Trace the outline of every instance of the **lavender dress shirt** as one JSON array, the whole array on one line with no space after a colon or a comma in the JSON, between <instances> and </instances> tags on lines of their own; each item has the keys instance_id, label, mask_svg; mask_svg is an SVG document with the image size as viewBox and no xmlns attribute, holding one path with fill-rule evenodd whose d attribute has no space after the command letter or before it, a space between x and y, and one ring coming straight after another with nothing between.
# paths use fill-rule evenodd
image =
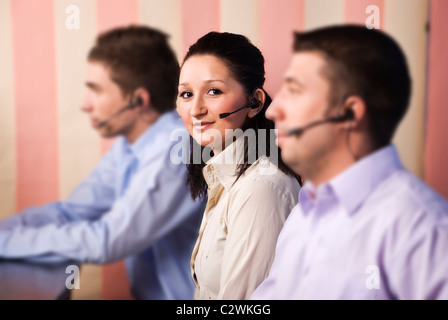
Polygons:
<instances>
[{"instance_id":1,"label":"lavender dress shirt","mask_svg":"<svg viewBox=\"0 0 448 320\"><path fill-rule=\"evenodd\" d=\"M279 236L276 248L275 258L268 277L252 294L251 299L360 299L448 299L448 201L401 166L395 146L389 145L362 159L330 181L316 188L310 183L305 184L299 195L299 203L292 211Z\"/></svg>"}]
</instances>

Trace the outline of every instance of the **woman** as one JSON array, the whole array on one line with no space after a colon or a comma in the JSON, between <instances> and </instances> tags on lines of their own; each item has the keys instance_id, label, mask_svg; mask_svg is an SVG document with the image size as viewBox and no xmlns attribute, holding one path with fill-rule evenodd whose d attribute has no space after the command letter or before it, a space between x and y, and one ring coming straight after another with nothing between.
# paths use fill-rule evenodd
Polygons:
<instances>
[{"instance_id":1,"label":"woman","mask_svg":"<svg viewBox=\"0 0 448 320\"><path fill-rule=\"evenodd\" d=\"M209 32L189 48L181 68L177 108L192 139L188 182L193 198L208 198L198 238L191 259L192 276L197 288L195 294L195 299L248 299L254 290L268 274L273 258L277 237L289 213L297 202L300 186L297 178L282 161L274 141L273 122L265 118L265 112L271 100L262 88L264 83L264 59L260 51L245 37L238 34ZM204 158L204 154L212 155L210 159ZM195 149L200 149L199 160Z\"/></svg>"}]
</instances>

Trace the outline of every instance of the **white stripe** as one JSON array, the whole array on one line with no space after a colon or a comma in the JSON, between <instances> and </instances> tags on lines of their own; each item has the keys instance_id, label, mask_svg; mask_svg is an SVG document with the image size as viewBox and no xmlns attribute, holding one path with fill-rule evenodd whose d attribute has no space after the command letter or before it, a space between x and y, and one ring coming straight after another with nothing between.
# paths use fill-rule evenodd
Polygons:
<instances>
[{"instance_id":1,"label":"white stripe","mask_svg":"<svg viewBox=\"0 0 448 320\"><path fill-rule=\"evenodd\" d=\"M16 169L15 136L15 118L14 85L12 44L11 13L10 0L0 0L0 41L2 49L0 51L0 68L1 72L0 83L0 175L0 219L1 219L13 214L16 210Z\"/></svg>"},{"instance_id":2,"label":"white stripe","mask_svg":"<svg viewBox=\"0 0 448 320\"><path fill-rule=\"evenodd\" d=\"M425 119L424 115L426 70L426 47L427 35L425 31L425 25L427 20L428 10L428 0L395 0L393 1L385 1L384 24L384 30L393 36L399 43L402 47L407 57L413 83L412 88L412 96L410 105L407 114L397 130L394 140L397 146L404 165L407 168L419 177L423 177L424 135L424 123Z\"/></svg>"},{"instance_id":3,"label":"white stripe","mask_svg":"<svg viewBox=\"0 0 448 320\"><path fill-rule=\"evenodd\" d=\"M220 1L221 28L219 29L223 32L228 32L241 34L249 38L252 42L252 43L258 47L260 43L260 1L258 0L227 0L223 1Z\"/></svg>"},{"instance_id":4,"label":"white stripe","mask_svg":"<svg viewBox=\"0 0 448 320\"><path fill-rule=\"evenodd\" d=\"M95 2L90 0L54 0L55 14L57 70L59 127L59 181L61 198L67 197L73 190L88 174L100 158L100 139L96 131L90 127L88 116L81 111L80 107L85 91L86 57L90 48L93 44L97 32L96 19L97 19ZM66 8L71 5L75 5L79 8L80 18L80 29L69 30L66 26L66 20L71 15L66 13Z\"/></svg>"},{"instance_id":5,"label":"white stripe","mask_svg":"<svg viewBox=\"0 0 448 320\"><path fill-rule=\"evenodd\" d=\"M140 23L160 30L170 35L170 43L177 56L180 63L183 59L182 54L182 48L181 5L180 0L139 0L139 19Z\"/></svg>"},{"instance_id":6,"label":"white stripe","mask_svg":"<svg viewBox=\"0 0 448 320\"><path fill-rule=\"evenodd\" d=\"M305 30L315 29L320 27L335 24L340 24L344 22L344 0L305 0Z\"/></svg>"}]
</instances>

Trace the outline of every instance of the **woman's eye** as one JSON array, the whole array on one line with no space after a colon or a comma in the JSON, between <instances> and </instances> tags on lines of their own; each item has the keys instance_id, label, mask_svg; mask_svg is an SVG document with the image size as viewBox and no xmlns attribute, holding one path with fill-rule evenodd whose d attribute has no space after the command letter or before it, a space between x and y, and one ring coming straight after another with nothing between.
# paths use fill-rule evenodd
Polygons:
<instances>
[{"instance_id":1,"label":"woman's eye","mask_svg":"<svg viewBox=\"0 0 448 320\"><path fill-rule=\"evenodd\" d=\"M210 89L209 92L210 95L218 95L222 93L222 91L218 89Z\"/></svg>"},{"instance_id":2,"label":"woman's eye","mask_svg":"<svg viewBox=\"0 0 448 320\"><path fill-rule=\"evenodd\" d=\"M192 97L192 93L191 92L183 91L185 92L181 92L179 96L180 97L184 99L188 99L188 98Z\"/></svg>"}]
</instances>

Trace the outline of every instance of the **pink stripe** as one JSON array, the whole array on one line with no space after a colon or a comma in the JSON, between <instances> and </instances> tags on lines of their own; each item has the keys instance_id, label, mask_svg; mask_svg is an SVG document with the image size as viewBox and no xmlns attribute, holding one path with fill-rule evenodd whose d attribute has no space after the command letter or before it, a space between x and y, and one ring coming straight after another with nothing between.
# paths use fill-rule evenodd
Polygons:
<instances>
[{"instance_id":1,"label":"pink stripe","mask_svg":"<svg viewBox=\"0 0 448 320\"><path fill-rule=\"evenodd\" d=\"M431 5L430 19L431 23L429 58L429 69L427 113L424 173L425 181L448 199L448 172L445 167L448 162L448 151L445 140L448 135L448 128L446 124L446 119L448 119L448 110L446 107L446 85L448 82L448 54L448 43L445 38L448 32L448 24L446 24L446 12L448 12L448 1L444 0L432 0Z\"/></svg>"},{"instance_id":2,"label":"pink stripe","mask_svg":"<svg viewBox=\"0 0 448 320\"><path fill-rule=\"evenodd\" d=\"M53 4L52 0L29 1L23 0L11 1L14 62L16 117L17 186L17 209L21 210L30 206L38 205L57 200L59 196L58 177L58 151L56 66Z\"/></svg>"},{"instance_id":3,"label":"pink stripe","mask_svg":"<svg viewBox=\"0 0 448 320\"><path fill-rule=\"evenodd\" d=\"M110 29L122 26L125 26L138 23L138 0L97 0L98 24L98 29L100 33ZM131 299L129 288L129 283L126 275L124 263L120 261L116 263L105 266L102 269L102 300ZM101 142L101 153L104 154L109 148L114 141L114 139L103 139Z\"/></svg>"},{"instance_id":4,"label":"pink stripe","mask_svg":"<svg viewBox=\"0 0 448 320\"><path fill-rule=\"evenodd\" d=\"M265 58L266 78L265 90L273 97L281 87L283 76L290 62L292 55L293 32L303 30L304 26L304 0L282 0L281 5L276 1L268 0L261 0L260 32L261 44L261 49Z\"/></svg>"},{"instance_id":5,"label":"pink stripe","mask_svg":"<svg viewBox=\"0 0 448 320\"><path fill-rule=\"evenodd\" d=\"M189 0L181 2L182 21L183 43L183 56L185 55L191 45L195 43L202 36L211 31L220 31L220 0Z\"/></svg>"},{"instance_id":6,"label":"pink stripe","mask_svg":"<svg viewBox=\"0 0 448 320\"><path fill-rule=\"evenodd\" d=\"M366 19L371 15L370 11L366 14L366 8L371 5L375 5L379 8L380 22L380 28L383 29L384 27L384 0L345 0L345 22L348 23L362 24L365 25L366 23Z\"/></svg>"},{"instance_id":7,"label":"pink stripe","mask_svg":"<svg viewBox=\"0 0 448 320\"><path fill-rule=\"evenodd\" d=\"M129 25L138 23L138 0L97 0L98 28L100 32L116 27Z\"/></svg>"}]
</instances>

